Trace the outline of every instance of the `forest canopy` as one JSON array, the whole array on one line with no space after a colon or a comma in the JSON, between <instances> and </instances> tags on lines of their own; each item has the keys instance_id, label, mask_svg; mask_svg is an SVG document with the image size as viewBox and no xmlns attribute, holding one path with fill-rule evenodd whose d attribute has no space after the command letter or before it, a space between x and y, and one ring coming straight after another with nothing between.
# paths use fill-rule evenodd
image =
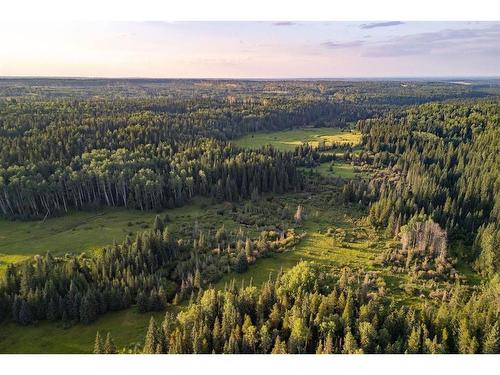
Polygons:
<instances>
[{"instance_id":1,"label":"forest canopy","mask_svg":"<svg viewBox=\"0 0 500 375\"><path fill-rule=\"evenodd\" d=\"M124 236L107 245L81 254L68 247L66 255L41 254L5 264L0 271L0 321L34 327L43 320L69 328L76 324L92 325L100 315L132 308L140 313L167 312L162 322L152 318L139 346L119 348L110 332L97 332L93 348L96 353L499 353L500 334L499 319L500 219L500 82L493 80L460 85L445 81L301 81L0 79L0 217L9 222L43 223L55 216L69 217L73 212L117 209L150 212L157 217L134 233L124 228ZM303 129L335 129L341 134L355 134L359 142L296 142L285 150L258 143L253 134ZM205 221L173 222L168 214L170 209L188 207L198 199L211 217ZM287 270L269 274L263 264L286 264ZM234 283L250 273L259 275L259 283ZM244 136L252 147L243 147L234 141Z\"/></svg>"}]
</instances>

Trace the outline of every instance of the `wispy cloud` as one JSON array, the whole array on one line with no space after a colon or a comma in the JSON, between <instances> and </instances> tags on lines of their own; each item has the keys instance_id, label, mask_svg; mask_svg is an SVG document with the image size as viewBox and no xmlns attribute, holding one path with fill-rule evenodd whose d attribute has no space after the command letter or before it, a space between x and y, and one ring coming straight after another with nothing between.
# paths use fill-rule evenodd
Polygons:
<instances>
[{"instance_id":1,"label":"wispy cloud","mask_svg":"<svg viewBox=\"0 0 500 375\"><path fill-rule=\"evenodd\" d=\"M363 29L370 29L383 27L387 27L396 26L404 24L404 22L396 21L389 21L387 22L376 22L364 24L360 25L360 28Z\"/></svg>"},{"instance_id":2,"label":"wispy cloud","mask_svg":"<svg viewBox=\"0 0 500 375\"><path fill-rule=\"evenodd\" d=\"M296 22L286 21L281 21L277 22L274 22L273 25L276 26L293 26L297 24Z\"/></svg>"},{"instance_id":3,"label":"wispy cloud","mask_svg":"<svg viewBox=\"0 0 500 375\"><path fill-rule=\"evenodd\" d=\"M353 40L355 41L343 42L338 42L326 41L328 42L321 43L321 46L331 49L337 49L350 48L359 47L363 45L365 41L359 40Z\"/></svg>"},{"instance_id":4,"label":"wispy cloud","mask_svg":"<svg viewBox=\"0 0 500 375\"><path fill-rule=\"evenodd\" d=\"M417 76L444 75L500 75L500 22L404 22L377 22L373 21L341 22L309 22L279 19L272 21L240 22L75 22L47 23L42 20L35 22L0 22L0 75L129 76L158 77L270 77L384 76L407 75Z\"/></svg>"},{"instance_id":5,"label":"wispy cloud","mask_svg":"<svg viewBox=\"0 0 500 375\"><path fill-rule=\"evenodd\" d=\"M429 32L400 36L384 41L367 45L365 56L374 57L387 57L415 55L421 55L433 53L450 53L458 55L464 55L470 53L477 53L483 55L493 55L500 56L500 26L496 25L492 27L483 29L457 29L453 30L449 29L433 32Z\"/></svg>"}]
</instances>

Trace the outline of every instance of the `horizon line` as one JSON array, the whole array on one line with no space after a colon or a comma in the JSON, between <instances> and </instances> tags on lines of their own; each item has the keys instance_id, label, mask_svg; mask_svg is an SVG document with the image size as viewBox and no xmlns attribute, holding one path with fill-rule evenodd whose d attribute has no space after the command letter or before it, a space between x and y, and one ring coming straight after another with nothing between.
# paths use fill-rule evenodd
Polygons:
<instances>
[{"instance_id":1,"label":"horizon line","mask_svg":"<svg viewBox=\"0 0 500 375\"><path fill-rule=\"evenodd\" d=\"M446 80L459 79L477 80L500 79L500 75L429 75L407 76L402 75L386 76L355 76L321 77L158 77L136 76L122 76L118 77L102 76L56 76L18 75L8 76L0 75L0 80L17 79L56 79L95 80L185 80L210 80L214 81L218 80L247 81L317 81L344 80L415 80L438 79Z\"/></svg>"}]
</instances>

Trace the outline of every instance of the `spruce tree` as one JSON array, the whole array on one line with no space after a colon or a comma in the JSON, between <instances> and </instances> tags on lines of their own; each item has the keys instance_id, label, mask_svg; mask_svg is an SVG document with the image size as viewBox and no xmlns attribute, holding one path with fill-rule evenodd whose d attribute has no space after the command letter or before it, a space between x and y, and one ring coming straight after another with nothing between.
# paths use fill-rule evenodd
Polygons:
<instances>
[{"instance_id":1,"label":"spruce tree","mask_svg":"<svg viewBox=\"0 0 500 375\"><path fill-rule=\"evenodd\" d=\"M20 309L19 314L19 323L23 325L27 325L32 323L33 321L33 317L31 309L28 303L24 300L22 300Z\"/></svg>"},{"instance_id":2,"label":"spruce tree","mask_svg":"<svg viewBox=\"0 0 500 375\"><path fill-rule=\"evenodd\" d=\"M326 337L323 349L323 353L326 354L332 354L334 349L333 346L333 341L331 333L328 333L327 337Z\"/></svg>"},{"instance_id":3,"label":"spruce tree","mask_svg":"<svg viewBox=\"0 0 500 375\"><path fill-rule=\"evenodd\" d=\"M414 327L412 330L408 339L407 346L407 353L412 354L416 354L421 352L421 328L419 327Z\"/></svg>"},{"instance_id":4,"label":"spruce tree","mask_svg":"<svg viewBox=\"0 0 500 375\"><path fill-rule=\"evenodd\" d=\"M275 340L275 342L271 353L274 354L285 354L287 353L286 348L286 343L281 341L281 339L279 335L278 335Z\"/></svg>"},{"instance_id":5,"label":"spruce tree","mask_svg":"<svg viewBox=\"0 0 500 375\"><path fill-rule=\"evenodd\" d=\"M244 251L242 250L239 254L236 260L235 267L235 271L239 273L243 273L247 271L248 269L248 262L247 257Z\"/></svg>"},{"instance_id":6,"label":"spruce tree","mask_svg":"<svg viewBox=\"0 0 500 375\"><path fill-rule=\"evenodd\" d=\"M151 317L148 328L145 340L143 351L144 354L155 354L158 344L160 344L160 333L154 317Z\"/></svg>"},{"instance_id":7,"label":"spruce tree","mask_svg":"<svg viewBox=\"0 0 500 375\"><path fill-rule=\"evenodd\" d=\"M360 353L360 349L358 349L358 345L355 338L352 334L350 330L348 330L344 338L344 340L342 352L344 354L355 354Z\"/></svg>"},{"instance_id":8,"label":"spruce tree","mask_svg":"<svg viewBox=\"0 0 500 375\"><path fill-rule=\"evenodd\" d=\"M249 238L247 238L245 244L245 254L247 258L247 260L251 258L253 254L252 253L252 246L251 242Z\"/></svg>"},{"instance_id":9,"label":"spruce tree","mask_svg":"<svg viewBox=\"0 0 500 375\"><path fill-rule=\"evenodd\" d=\"M95 339L94 350L94 354L104 354L104 346L99 331L97 331Z\"/></svg>"},{"instance_id":10,"label":"spruce tree","mask_svg":"<svg viewBox=\"0 0 500 375\"><path fill-rule=\"evenodd\" d=\"M158 216L160 215L156 215L154 220L153 229L156 233L162 233L164 229L164 225L163 220Z\"/></svg>"},{"instance_id":11,"label":"spruce tree","mask_svg":"<svg viewBox=\"0 0 500 375\"><path fill-rule=\"evenodd\" d=\"M497 321L494 325L487 333L485 336L483 346L483 353L496 354L500 353L500 335L499 322Z\"/></svg>"},{"instance_id":12,"label":"spruce tree","mask_svg":"<svg viewBox=\"0 0 500 375\"><path fill-rule=\"evenodd\" d=\"M260 337L260 348L261 352L265 354L270 352L272 345L272 339L270 335L268 325L264 323L261 328L259 333Z\"/></svg>"},{"instance_id":13,"label":"spruce tree","mask_svg":"<svg viewBox=\"0 0 500 375\"><path fill-rule=\"evenodd\" d=\"M104 353L107 354L116 354L117 352L114 342L110 333L108 331L104 345Z\"/></svg>"},{"instance_id":14,"label":"spruce tree","mask_svg":"<svg viewBox=\"0 0 500 375\"><path fill-rule=\"evenodd\" d=\"M140 313L144 313L147 311L148 307L148 303L147 299L145 295L142 291L140 291L137 296L137 304L138 310Z\"/></svg>"}]
</instances>

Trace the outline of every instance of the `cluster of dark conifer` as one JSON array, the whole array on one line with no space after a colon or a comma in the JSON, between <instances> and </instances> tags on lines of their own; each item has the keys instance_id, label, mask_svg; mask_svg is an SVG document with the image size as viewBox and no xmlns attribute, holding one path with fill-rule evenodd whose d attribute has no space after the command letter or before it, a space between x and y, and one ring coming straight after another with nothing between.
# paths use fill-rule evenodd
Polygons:
<instances>
[{"instance_id":1,"label":"cluster of dark conifer","mask_svg":"<svg viewBox=\"0 0 500 375\"><path fill-rule=\"evenodd\" d=\"M45 256L36 256L33 260L17 265L9 265L0 286L0 319L8 318L24 325L41 320L61 320L66 322L77 321L89 323L95 320L99 314L126 308L138 302L143 310L157 310L163 308L176 291L176 285L169 277L168 265L172 263L178 255L187 249L171 239L167 230L162 231L158 224L156 230L144 232L133 241L127 239L124 243L105 248L97 256L88 256L84 253L79 256L54 257L49 253Z\"/></svg>"},{"instance_id":2,"label":"cluster of dark conifer","mask_svg":"<svg viewBox=\"0 0 500 375\"><path fill-rule=\"evenodd\" d=\"M90 256L84 253L78 256L54 257L49 253L21 263L8 265L0 283L0 320L11 319L20 324L26 325L42 320L56 321L61 320L69 325L75 322L92 323L98 315L136 305L139 312L160 311L170 304L177 304L190 297L192 293L220 279L224 274L232 271L245 272L256 260L293 243L296 238L293 231L264 231L253 240L241 228L230 232L223 225L214 232L200 230L195 223L191 234L184 239L175 239L161 218L157 216L151 229L137 235L133 241L129 236L123 243L104 248Z\"/></svg>"},{"instance_id":3,"label":"cluster of dark conifer","mask_svg":"<svg viewBox=\"0 0 500 375\"><path fill-rule=\"evenodd\" d=\"M373 201L370 207L369 218L375 227L387 228L388 235L397 235L401 227L416 215L427 215L447 231L450 238L463 241L470 246L474 243L473 251L463 254L452 254L470 262L476 260L477 269L485 275L493 275L500 268L500 255L498 251L500 244L500 183L499 155L500 143L500 112L497 100L453 103L431 103L408 109L401 113L390 113L380 118L359 121L357 126L363 132L363 145L371 154L372 164L379 168L389 168L390 172L382 180L370 182L371 186L351 184L349 199L353 201L365 200L368 192Z\"/></svg>"}]
</instances>

